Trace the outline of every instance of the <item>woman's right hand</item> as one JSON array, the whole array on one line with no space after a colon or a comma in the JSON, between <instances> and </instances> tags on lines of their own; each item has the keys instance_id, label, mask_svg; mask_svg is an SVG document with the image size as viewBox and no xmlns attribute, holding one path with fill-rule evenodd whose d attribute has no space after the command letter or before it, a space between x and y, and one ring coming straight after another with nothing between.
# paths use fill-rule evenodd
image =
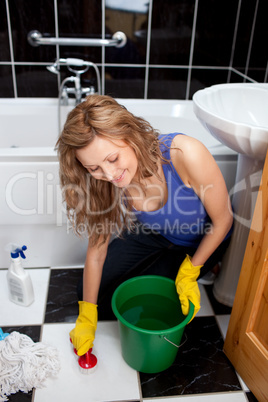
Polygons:
<instances>
[{"instance_id":1,"label":"woman's right hand","mask_svg":"<svg viewBox=\"0 0 268 402\"><path fill-rule=\"evenodd\" d=\"M74 347L76 350L78 355L81 356L85 354L89 349L93 347L93 343L95 338L95 333L97 326L98 313L97 312L97 305L87 302L83 301L79 301L79 315L76 321L75 327L70 333L70 337Z\"/></svg>"}]
</instances>

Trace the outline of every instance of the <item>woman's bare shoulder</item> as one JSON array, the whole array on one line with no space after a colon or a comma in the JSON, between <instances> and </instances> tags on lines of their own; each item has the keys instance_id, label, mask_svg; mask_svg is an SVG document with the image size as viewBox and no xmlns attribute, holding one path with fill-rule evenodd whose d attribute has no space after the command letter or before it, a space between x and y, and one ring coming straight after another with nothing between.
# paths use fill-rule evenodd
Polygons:
<instances>
[{"instance_id":1,"label":"woman's bare shoulder","mask_svg":"<svg viewBox=\"0 0 268 402\"><path fill-rule=\"evenodd\" d=\"M193 137L188 136L184 135L178 135L174 137L171 146L170 154L171 156L171 160L176 170L186 185L191 186L192 182L193 176L207 174L208 170L215 169L216 165L214 158L202 142Z\"/></svg>"}]
</instances>

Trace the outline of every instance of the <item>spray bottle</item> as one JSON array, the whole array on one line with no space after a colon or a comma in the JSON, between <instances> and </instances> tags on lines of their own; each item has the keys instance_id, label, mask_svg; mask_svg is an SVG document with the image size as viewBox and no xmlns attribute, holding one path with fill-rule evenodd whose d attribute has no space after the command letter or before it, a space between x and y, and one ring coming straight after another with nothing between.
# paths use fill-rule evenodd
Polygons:
<instances>
[{"instance_id":1,"label":"spray bottle","mask_svg":"<svg viewBox=\"0 0 268 402\"><path fill-rule=\"evenodd\" d=\"M21 258L26 259L24 252L27 248L27 246L17 247L14 243L11 247L11 263L7 273L7 278L9 293L9 297L11 301L17 304L24 306L29 306L34 300L34 293L31 278L28 272L24 270L21 262Z\"/></svg>"}]
</instances>

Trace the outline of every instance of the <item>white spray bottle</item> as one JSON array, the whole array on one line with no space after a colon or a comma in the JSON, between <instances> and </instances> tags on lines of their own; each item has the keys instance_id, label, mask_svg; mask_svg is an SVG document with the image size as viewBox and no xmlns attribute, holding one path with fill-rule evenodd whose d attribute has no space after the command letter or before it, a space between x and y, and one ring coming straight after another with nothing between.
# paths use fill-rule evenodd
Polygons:
<instances>
[{"instance_id":1,"label":"white spray bottle","mask_svg":"<svg viewBox=\"0 0 268 402\"><path fill-rule=\"evenodd\" d=\"M29 306L34 300L34 293L31 278L28 272L24 270L21 261L21 256L24 260L26 258L24 252L27 248L26 246L18 247L15 245L11 245L11 263L7 273L7 280L8 284L9 296L10 300L15 303L24 306Z\"/></svg>"}]
</instances>

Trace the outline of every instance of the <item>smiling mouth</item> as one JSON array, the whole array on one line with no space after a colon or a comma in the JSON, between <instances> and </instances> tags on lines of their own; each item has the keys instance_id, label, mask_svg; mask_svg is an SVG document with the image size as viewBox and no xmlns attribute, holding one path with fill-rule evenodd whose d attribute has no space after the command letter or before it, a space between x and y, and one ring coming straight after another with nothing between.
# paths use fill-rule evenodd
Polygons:
<instances>
[{"instance_id":1,"label":"smiling mouth","mask_svg":"<svg viewBox=\"0 0 268 402\"><path fill-rule=\"evenodd\" d=\"M118 183L119 182L124 178L125 174L125 169L122 174L117 178L111 181L114 183Z\"/></svg>"}]
</instances>

